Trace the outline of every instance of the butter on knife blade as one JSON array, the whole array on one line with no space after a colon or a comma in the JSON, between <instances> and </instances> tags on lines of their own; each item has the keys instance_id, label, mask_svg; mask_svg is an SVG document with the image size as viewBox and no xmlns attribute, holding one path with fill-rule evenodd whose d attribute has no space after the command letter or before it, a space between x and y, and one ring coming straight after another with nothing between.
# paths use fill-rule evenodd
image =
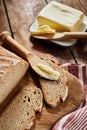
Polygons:
<instances>
[{"instance_id":1,"label":"butter on knife blade","mask_svg":"<svg viewBox=\"0 0 87 130\"><path fill-rule=\"evenodd\" d=\"M38 74L42 77L44 77L51 80L55 80L59 79L60 75L61 74L57 71L56 71L49 66L42 64L36 64L34 67L34 69L37 73L38 71Z\"/></svg>"},{"instance_id":2,"label":"butter on knife blade","mask_svg":"<svg viewBox=\"0 0 87 130\"><path fill-rule=\"evenodd\" d=\"M55 31L56 30L52 29L49 25L44 25L37 27L37 28L30 31L30 32L32 35L45 34L49 34L53 33L54 35Z\"/></svg>"}]
</instances>

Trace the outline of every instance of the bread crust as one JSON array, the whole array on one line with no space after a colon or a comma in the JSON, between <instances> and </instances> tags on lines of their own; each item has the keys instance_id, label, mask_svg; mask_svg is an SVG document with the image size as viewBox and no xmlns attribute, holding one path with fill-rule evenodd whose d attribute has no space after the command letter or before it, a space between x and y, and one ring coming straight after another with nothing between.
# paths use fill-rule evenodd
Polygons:
<instances>
[{"instance_id":1,"label":"bread crust","mask_svg":"<svg viewBox=\"0 0 87 130\"><path fill-rule=\"evenodd\" d=\"M13 97L15 94L19 89L16 85L18 84L18 83L23 77L28 69L29 65L28 62L27 62L21 58L19 57L15 54L11 52L0 46L0 113L3 110Z\"/></svg>"}]
</instances>

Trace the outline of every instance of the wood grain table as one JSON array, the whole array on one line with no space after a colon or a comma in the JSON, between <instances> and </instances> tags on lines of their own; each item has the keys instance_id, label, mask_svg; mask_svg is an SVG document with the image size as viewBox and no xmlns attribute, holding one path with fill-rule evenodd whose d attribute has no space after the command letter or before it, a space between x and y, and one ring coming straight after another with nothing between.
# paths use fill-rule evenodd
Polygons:
<instances>
[{"instance_id":1,"label":"wood grain table","mask_svg":"<svg viewBox=\"0 0 87 130\"><path fill-rule=\"evenodd\" d=\"M36 39L30 37L30 34L28 29L32 22L39 12L45 5L51 1L52 0L0 0L0 33L3 31L9 31L14 39L16 40L26 48L31 51L32 51L38 55L40 53L45 54L47 53L51 54L57 58L61 63L61 64L69 62L72 63L87 63L87 55L85 51L87 47L87 40L78 40L76 44L74 46L70 47L64 47L52 44L47 41ZM43 113L42 111L43 117L43 119L42 119L37 115L39 114L35 115L38 117L36 117L38 121L35 123L39 124L37 129L37 127L31 128L34 130L50 130L54 122L54 118L55 118L55 123L57 120L57 116L55 112L54 116L53 118L53 112L52 114L50 109L51 117L48 113L48 115L43 114L47 112L47 110L44 106L43 108ZM57 1L65 4L80 10L84 12L85 15L87 15L87 0L73 0L75 1L69 0L55 0ZM10 47L9 48L10 50Z\"/></svg>"}]
</instances>

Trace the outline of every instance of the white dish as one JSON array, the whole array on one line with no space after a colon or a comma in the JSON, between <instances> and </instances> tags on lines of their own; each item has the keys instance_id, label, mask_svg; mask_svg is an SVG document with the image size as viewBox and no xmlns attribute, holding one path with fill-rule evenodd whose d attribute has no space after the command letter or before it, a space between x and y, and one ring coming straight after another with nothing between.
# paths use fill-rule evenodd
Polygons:
<instances>
[{"instance_id":1,"label":"white dish","mask_svg":"<svg viewBox=\"0 0 87 130\"><path fill-rule=\"evenodd\" d=\"M48 41L55 44L66 47L72 46L77 43L77 39L71 39L67 41L62 41L48 40ZM78 31L79 32L85 32L87 28L87 17L85 17L83 22ZM32 23L29 27L29 31L31 31L37 29L38 25L36 20L33 22ZM34 37L34 36L33 35L33 37ZM36 38L36 37L35 36L35 38Z\"/></svg>"}]
</instances>

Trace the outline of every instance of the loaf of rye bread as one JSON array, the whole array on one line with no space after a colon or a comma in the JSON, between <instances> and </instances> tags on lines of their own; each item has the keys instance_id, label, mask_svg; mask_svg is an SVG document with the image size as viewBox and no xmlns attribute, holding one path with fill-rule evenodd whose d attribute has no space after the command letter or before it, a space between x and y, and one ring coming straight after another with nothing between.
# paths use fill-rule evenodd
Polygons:
<instances>
[{"instance_id":1,"label":"loaf of rye bread","mask_svg":"<svg viewBox=\"0 0 87 130\"><path fill-rule=\"evenodd\" d=\"M41 112L43 103L43 99L42 92L39 88L37 88L33 82L29 81L30 82L26 85L24 85L17 94L8 105L1 114L0 117L0 130L29 130L31 128L35 121L35 112Z\"/></svg>"},{"instance_id":2,"label":"loaf of rye bread","mask_svg":"<svg viewBox=\"0 0 87 130\"><path fill-rule=\"evenodd\" d=\"M29 64L24 60L13 53L0 46L0 113L12 98L19 88L17 87L16 86L22 77L23 77L27 70L29 66Z\"/></svg>"},{"instance_id":3,"label":"loaf of rye bread","mask_svg":"<svg viewBox=\"0 0 87 130\"><path fill-rule=\"evenodd\" d=\"M60 73L60 76L58 80L54 81L49 80L42 78L39 79L42 91L43 91L43 94L45 101L49 106L53 107L57 106L62 100L64 102L66 99L68 95L68 91L67 80L65 71L60 65L59 67L60 63L56 58L51 55L47 54L47 55L40 54L40 58L47 62L49 65Z\"/></svg>"}]
</instances>

